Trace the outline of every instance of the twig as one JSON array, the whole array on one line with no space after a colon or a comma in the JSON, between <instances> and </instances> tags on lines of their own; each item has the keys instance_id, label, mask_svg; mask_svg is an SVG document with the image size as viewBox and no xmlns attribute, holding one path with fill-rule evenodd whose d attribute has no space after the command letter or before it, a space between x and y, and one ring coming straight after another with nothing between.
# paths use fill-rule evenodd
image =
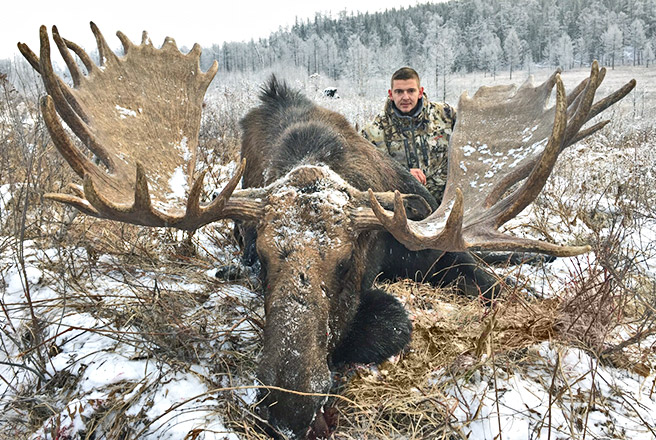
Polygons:
<instances>
[{"instance_id":1,"label":"twig","mask_svg":"<svg viewBox=\"0 0 656 440\"><path fill-rule=\"evenodd\" d=\"M22 368L27 370L33 373L38 376L41 380L45 381L46 380L45 376L35 369L22 364L13 363L13 362L0 361L0 364L16 367Z\"/></svg>"},{"instance_id":2,"label":"twig","mask_svg":"<svg viewBox=\"0 0 656 440\"><path fill-rule=\"evenodd\" d=\"M552 415L553 395L555 392L555 388L557 373L560 368L560 353L556 351L556 363L554 367L554 372L552 376L552 380L549 391L548 417L548 435L547 440L551 440L552 422Z\"/></svg>"}]
</instances>

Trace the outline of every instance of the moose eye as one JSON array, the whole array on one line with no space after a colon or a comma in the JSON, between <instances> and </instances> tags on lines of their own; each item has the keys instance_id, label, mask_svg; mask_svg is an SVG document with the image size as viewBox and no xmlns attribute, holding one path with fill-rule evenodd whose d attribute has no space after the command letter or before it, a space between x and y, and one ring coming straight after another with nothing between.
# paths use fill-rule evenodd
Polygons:
<instances>
[{"instance_id":1,"label":"moose eye","mask_svg":"<svg viewBox=\"0 0 656 440\"><path fill-rule=\"evenodd\" d=\"M350 268L352 267L353 263L353 255L350 256L350 257L340 260L336 266L336 275L338 279L344 278Z\"/></svg>"},{"instance_id":2,"label":"moose eye","mask_svg":"<svg viewBox=\"0 0 656 440\"><path fill-rule=\"evenodd\" d=\"M276 246L276 250L278 258L283 261L287 259L292 253L294 251L294 247L291 244L287 243L285 244L280 244Z\"/></svg>"}]
</instances>

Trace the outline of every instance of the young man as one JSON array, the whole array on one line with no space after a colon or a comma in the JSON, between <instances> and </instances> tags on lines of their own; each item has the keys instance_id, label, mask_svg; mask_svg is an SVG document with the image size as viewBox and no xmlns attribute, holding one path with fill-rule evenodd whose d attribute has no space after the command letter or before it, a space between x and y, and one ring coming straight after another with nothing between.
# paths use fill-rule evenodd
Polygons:
<instances>
[{"instance_id":1,"label":"young man","mask_svg":"<svg viewBox=\"0 0 656 440\"><path fill-rule=\"evenodd\" d=\"M412 174L425 186L438 202L442 199L447 176L447 147L456 119L456 111L446 103L430 102L424 93L417 72L409 67L403 67L392 75L391 84L384 110L368 125L362 131L362 135L380 149L386 152L409 169Z\"/></svg>"}]
</instances>

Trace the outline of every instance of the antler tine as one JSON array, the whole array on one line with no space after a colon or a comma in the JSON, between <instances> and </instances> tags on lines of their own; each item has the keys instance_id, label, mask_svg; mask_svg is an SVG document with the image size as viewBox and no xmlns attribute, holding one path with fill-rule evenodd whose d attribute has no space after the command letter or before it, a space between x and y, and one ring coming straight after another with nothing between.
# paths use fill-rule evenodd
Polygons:
<instances>
[{"instance_id":1,"label":"antler tine","mask_svg":"<svg viewBox=\"0 0 656 440\"><path fill-rule=\"evenodd\" d=\"M473 251L502 251L525 252L533 252L542 253L558 257L567 257L579 255L591 251L590 245L576 246L564 246L538 240L511 236L495 231L486 233L469 239L467 249Z\"/></svg>"},{"instance_id":2,"label":"antler tine","mask_svg":"<svg viewBox=\"0 0 656 440\"><path fill-rule=\"evenodd\" d=\"M62 91L67 89L61 84L61 80L55 75L50 55L50 45L46 26L40 27L40 41L41 45L40 54L40 71L47 92L51 96L57 111L71 129L100 160L112 171L115 165L108 155L106 150L97 142L96 138L89 130L80 116L69 103L69 100L77 103L74 97L68 96ZM57 118L50 118L51 124L61 125ZM60 130L49 126L50 131L60 132ZM61 141L58 145L65 145Z\"/></svg>"},{"instance_id":3,"label":"antler tine","mask_svg":"<svg viewBox=\"0 0 656 440\"><path fill-rule=\"evenodd\" d=\"M98 68L91 58L82 47L71 41L64 38L65 45L76 54L80 59L86 68L88 73L91 74L99 69Z\"/></svg>"},{"instance_id":4,"label":"antler tine","mask_svg":"<svg viewBox=\"0 0 656 440\"><path fill-rule=\"evenodd\" d=\"M74 83L74 87L79 87L82 79L82 75L77 65L71 56L67 49L67 43L60 35L56 26L53 26L52 31L55 42L68 68ZM75 98L70 92L69 88L62 83L61 79L58 76L56 79L59 85L59 89L62 93L71 107L78 116L86 123L90 120Z\"/></svg>"},{"instance_id":5,"label":"antler tine","mask_svg":"<svg viewBox=\"0 0 656 440\"><path fill-rule=\"evenodd\" d=\"M87 174L92 172L96 167L71 141L59 121L53 100L50 96L45 96L41 101L41 111L52 140L59 151L73 169L78 176L82 177Z\"/></svg>"},{"instance_id":6,"label":"antler tine","mask_svg":"<svg viewBox=\"0 0 656 440\"><path fill-rule=\"evenodd\" d=\"M621 88L594 104L589 113L588 119L594 118L594 117L623 98L635 88L637 80L633 79L630 81Z\"/></svg>"},{"instance_id":7,"label":"antler tine","mask_svg":"<svg viewBox=\"0 0 656 440\"><path fill-rule=\"evenodd\" d=\"M79 69L75 61L71 55L65 42L60 35L56 26L53 26L52 29L53 38L58 48L61 55L65 62L70 73L75 87L77 87L80 85L82 74Z\"/></svg>"},{"instance_id":8,"label":"antler tine","mask_svg":"<svg viewBox=\"0 0 656 440\"><path fill-rule=\"evenodd\" d=\"M442 225L435 224L434 214L422 222L409 221L406 214L402 196L399 191L395 191L394 212L390 214L380 205L371 188L368 191L371 208L383 227L410 250L419 250L429 248L442 249L452 251L463 251L468 248L462 237L463 213L463 196L461 191L457 188L455 200L448 217ZM429 224L430 228L423 228L424 224ZM436 229L440 231L436 234Z\"/></svg>"},{"instance_id":9,"label":"antler tine","mask_svg":"<svg viewBox=\"0 0 656 440\"><path fill-rule=\"evenodd\" d=\"M235 173L219 194L207 207L199 209L199 217L204 216L214 217L224 210L226 204L238 185L245 170L246 160L243 158ZM194 207L195 209L199 208L197 202ZM191 206L189 206L187 211L191 210ZM190 195L190 201L194 200Z\"/></svg>"},{"instance_id":10,"label":"antler tine","mask_svg":"<svg viewBox=\"0 0 656 440\"><path fill-rule=\"evenodd\" d=\"M188 197L188 201L186 210L187 216L201 219L210 218L216 219L220 217L226 205L239 183L245 169L246 160L242 159L241 163L234 174L229 181L224 187L218 196L208 205L204 207L200 207L200 197L202 190L202 183L207 170L203 170L194 183Z\"/></svg>"},{"instance_id":11,"label":"antler tine","mask_svg":"<svg viewBox=\"0 0 656 440\"><path fill-rule=\"evenodd\" d=\"M91 29L95 37L100 57L100 65L103 66L109 62L116 62L118 59L114 52L110 48L101 32L93 21L90 24Z\"/></svg>"},{"instance_id":12,"label":"antler tine","mask_svg":"<svg viewBox=\"0 0 656 440\"><path fill-rule=\"evenodd\" d=\"M603 79L604 73L600 74L598 62L594 60L591 69L590 79L583 93L583 97L579 102L573 117L569 120L567 130L565 134L565 140L573 139L583 125L588 119L589 111L593 103L596 91L600 84L599 79Z\"/></svg>"},{"instance_id":13,"label":"antler tine","mask_svg":"<svg viewBox=\"0 0 656 440\"><path fill-rule=\"evenodd\" d=\"M18 49L34 70L40 73L39 59L25 43L18 43L17 45Z\"/></svg>"},{"instance_id":14,"label":"antler tine","mask_svg":"<svg viewBox=\"0 0 656 440\"><path fill-rule=\"evenodd\" d=\"M124 52L124 54L127 54L130 49L134 46L130 39L122 32L117 30L116 34L122 44Z\"/></svg>"},{"instance_id":15,"label":"antler tine","mask_svg":"<svg viewBox=\"0 0 656 440\"><path fill-rule=\"evenodd\" d=\"M224 187L218 196L209 204L203 207L198 204L201 186L196 184L190 193L189 198L190 202L187 208L187 215L193 218L198 218L195 222L200 225L205 224L220 218L231 218L235 219L248 220L259 217L262 207L261 197L266 193L266 190L258 189L236 190L246 167L246 160L242 159L241 163L229 181ZM200 182L205 173L204 171L196 182Z\"/></svg>"},{"instance_id":16,"label":"antler tine","mask_svg":"<svg viewBox=\"0 0 656 440\"><path fill-rule=\"evenodd\" d=\"M69 205L79 210L85 214L95 217L101 217L100 213L84 198L67 194L59 193L45 193L44 198Z\"/></svg>"},{"instance_id":17,"label":"antler tine","mask_svg":"<svg viewBox=\"0 0 656 440\"><path fill-rule=\"evenodd\" d=\"M142 33L142 39L141 44L144 45L151 45L152 47L152 42L148 35L147 31L144 30Z\"/></svg>"},{"instance_id":18,"label":"antler tine","mask_svg":"<svg viewBox=\"0 0 656 440\"><path fill-rule=\"evenodd\" d=\"M587 79L583 81L567 96L568 105L568 109L567 118L569 120L573 117L580 106L580 103L583 98L585 94L583 92L586 88L589 83L589 78L585 78Z\"/></svg>"}]
</instances>

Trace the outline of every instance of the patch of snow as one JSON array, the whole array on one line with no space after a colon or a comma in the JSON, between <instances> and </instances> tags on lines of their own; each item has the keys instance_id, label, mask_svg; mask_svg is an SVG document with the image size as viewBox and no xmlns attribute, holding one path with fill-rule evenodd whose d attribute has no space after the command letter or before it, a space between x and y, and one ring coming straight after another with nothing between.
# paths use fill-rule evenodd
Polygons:
<instances>
[{"instance_id":1,"label":"patch of snow","mask_svg":"<svg viewBox=\"0 0 656 440\"><path fill-rule=\"evenodd\" d=\"M133 110L132 110L116 105L115 108L118 112L120 116L121 119L125 119L128 117L136 117L137 113Z\"/></svg>"}]
</instances>

